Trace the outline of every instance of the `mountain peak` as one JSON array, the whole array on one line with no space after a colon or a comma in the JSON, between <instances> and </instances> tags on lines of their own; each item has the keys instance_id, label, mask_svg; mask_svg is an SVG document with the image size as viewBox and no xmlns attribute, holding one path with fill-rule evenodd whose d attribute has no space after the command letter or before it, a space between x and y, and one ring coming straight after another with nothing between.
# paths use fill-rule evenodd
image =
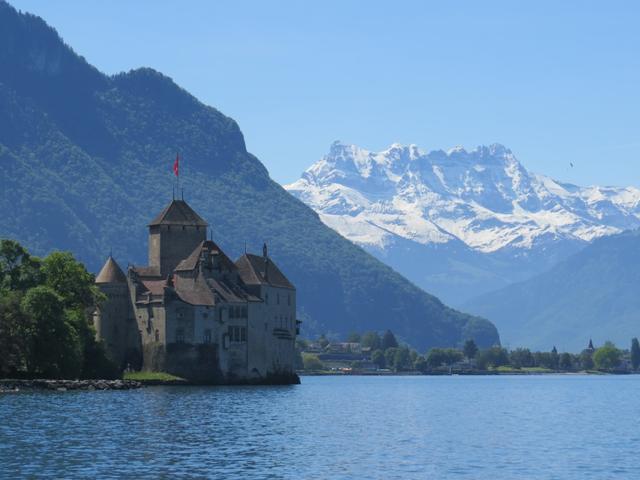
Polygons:
<instances>
[{"instance_id":1,"label":"mountain peak","mask_svg":"<svg viewBox=\"0 0 640 480\"><path fill-rule=\"evenodd\" d=\"M640 226L640 189L567 188L547 177L531 174L519 162L511 150L499 143L479 146L472 150L457 146L445 151L422 152L416 145L393 144L386 150L371 152L352 145L333 143L328 155L311 166L300 181L285 187L322 215L357 217L362 224L360 228L323 217L343 235L365 244L369 241L362 231L370 231L373 224L381 229L369 238L372 244L385 245L384 235L395 235L425 244L459 239L472 249L484 252L494 252L505 249L527 250L563 239L585 243L600 236Z\"/></svg>"}]
</instances>

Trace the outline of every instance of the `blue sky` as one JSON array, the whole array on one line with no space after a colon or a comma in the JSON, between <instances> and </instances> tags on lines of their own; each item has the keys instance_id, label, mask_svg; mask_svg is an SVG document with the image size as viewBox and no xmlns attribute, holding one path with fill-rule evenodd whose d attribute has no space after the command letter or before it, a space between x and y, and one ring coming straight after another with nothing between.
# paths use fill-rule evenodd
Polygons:
<instances>
[{"instance_id":1,"label":"blue sky","mask_svg":"<svg viewBox=\"0 0 640 480\"><path fill-rule=\"evenodd\" d=\"M496 142L507 145L530 170L581 184L640 185L640 1L539 1L405 1L385 2L344 0L302 1L188 1L146 0L105 2L94 0L9 0L15 7L44 17L76 51L107 74L147 66L160 70L203 101L239 121L249 150L258 156L278 182L294 181L305 168L326 153L331 142L338 139L376 151L394 142L414 143L427 150L462 145L468 148Z\"/></svg>"}]
</instances>

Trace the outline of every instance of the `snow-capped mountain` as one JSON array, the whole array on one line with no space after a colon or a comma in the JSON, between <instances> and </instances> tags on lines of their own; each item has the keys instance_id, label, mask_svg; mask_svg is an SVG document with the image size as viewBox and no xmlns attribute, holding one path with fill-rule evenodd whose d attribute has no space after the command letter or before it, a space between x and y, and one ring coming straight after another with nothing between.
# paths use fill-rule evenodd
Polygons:
<instances>
[{"instance_id":1,"label":"snow-capped mountain","mask_svg":"<svg viewBox=\"0 0 640 480\"><path fill-rule=\"evenodd\" d=\"M456 303L463 299L535 273L595 238L640 227L640 189L611 187L579 187L526 171L510 150L501 145L482 146L470 151L457 147L447 151L438 150L426 152L413 145L407 146L396 144L381 152L371 152L356 146L335 142L327 155L307 169L298 181L285 186L287 190L317 211L323 222L344 236L375 254L422 286ZM457 278L468 285L459 288Z\"/></svg>"}]
</instances>

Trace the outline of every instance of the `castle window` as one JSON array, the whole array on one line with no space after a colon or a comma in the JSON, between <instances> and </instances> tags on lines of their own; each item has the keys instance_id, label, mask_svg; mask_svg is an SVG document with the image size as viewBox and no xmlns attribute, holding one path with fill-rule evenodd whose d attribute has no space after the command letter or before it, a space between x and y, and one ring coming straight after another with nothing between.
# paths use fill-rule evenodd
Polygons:
<instances>
[{"instance_id":1,"label":"castle window","mask_svg":"<svg viewBox=\"0 0 640 480\"><path fill-rule=\"evenodd\" d=\"M155 341L158 342L160 341L159 329L158 331L156 328L155 333Z\"/></svg>"},{"instance_id":2,"label":"castle window","mask_svg":"<svg viewBox=\"0 0 640 480\"><path fill-rule=\"evenodd\" d=\"M246 306L243 306L241 310L241 314L242 318L247 318L248 314L248 310Z\"/></svg>"},{"instance_id":3,"label":"castle window","mask_svg":"<svg viewBox=\"0 0 640 480\"><path fill-rule=\"evenodd\" d=\"M208 344L212 343L211 342L211 330L209 329L205 329L204 332L203 339L203 343Z\"/></svg>"},{"instance_id":4,"label":"castle window","mask_svg":"<svg viewBox=\"0 0 640 480\"><path fill-rule=\"evenodd\" d=\"M265 303L268 304L269 304L269 297L268 293L265 293Z\"/></svg>"},{"instance_id":5,"label":"castle window","mask_svg":"<svg viewBox=\"0 0 640 480\"><path fill-rule=\"evenodd\" d=\"M227 336L228 334L229 342L236 343L246 342L247 336L246 327L229 326Z\"/></svg>"},{"instance_id":6,"label":"castle window","mask_svg":"<svg viewBox=\"0 0 640 480\"><path fill-rule=\"evenodd\" d=\"M184 343L184 329L182 328L178 328L177 330L176 328L175 339L176 343Z\"/></svg>"}]
</instances>

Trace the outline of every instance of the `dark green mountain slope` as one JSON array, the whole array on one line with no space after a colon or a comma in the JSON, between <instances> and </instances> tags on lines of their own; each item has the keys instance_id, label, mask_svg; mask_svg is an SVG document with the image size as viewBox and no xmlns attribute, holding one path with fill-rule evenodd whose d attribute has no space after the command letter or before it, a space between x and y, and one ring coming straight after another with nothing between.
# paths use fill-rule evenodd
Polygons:
<instances>
[{"instance_id":1,"label":"dark green mountain slope","mask_svg":"<svg viewBox=\"0 0 640 480\"><path fill-rule=\"evenodd\" d=\"M110 77L103 75L62 43L56 32L37 17L16 12L12 7L0 0L0 208L0 236L15 238L41 255L53 249L71 250L95 272L111 249L122 264L146 262L146 224L171 199L172 183L171 164L177 150L184 156L185 199L212 225L215 238L232 256L239 256L246 242L254 251L267 239L274 258L298 288L301 315L308 333L392 328L402 338L422 349L436 345L454 345L472 336L483 346L499 341L493 324L452 310L322 224L315 213L272 181L263 165L247 151L238 124L211 107L205 106L164 76L146 68Z\"/></svg>"},{"instance_id":2,"label":"dark green mountain slope","mask_svg":"<svg viewBox=\"0 0 640 480\"><path fill-rule=\"evenodd\" d=\"M599 345L608 339L626 347L633 336L640 336L640 230L600 239L545 273L528 280L480 297L468 303L466 309L493 318L499 329L504 343L513 347L524 346L548 350L555 344L559 349L577 351L585 348L590 337Z\"/></svg>"}]
</instances>

